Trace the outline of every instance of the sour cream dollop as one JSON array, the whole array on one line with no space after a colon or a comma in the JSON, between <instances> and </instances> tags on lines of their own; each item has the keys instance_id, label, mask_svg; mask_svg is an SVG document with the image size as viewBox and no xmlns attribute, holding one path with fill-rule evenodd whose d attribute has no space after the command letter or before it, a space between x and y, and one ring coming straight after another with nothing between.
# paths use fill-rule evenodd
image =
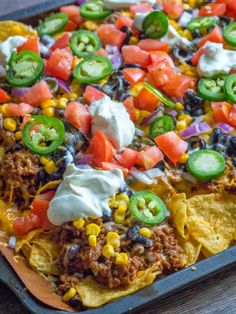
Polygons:
<instances>
[{"instance_id":1,"label":"sour cream dollop","mask_svg":"<svg viewBox=\"0 0 236 314\"><path fill-rule=\"evenodd\" d=\"M134 136L135 132L135 128L134 124L131 120L129 115L126 109L122 103L113 101L109 97L105 96L105 97L91 104L89 111L92 117L92 134L95 134L98 130L102 131L113 144L118 151L132 143Z\"/></svg>"},{"instance_id":2,"label":"sour cream dollop","mask_svg":"<svg viewBox=\"0 0 236 314\"><path fill-rule=\"evenodd\" d=\"M115 169L111 171L107 171L91 169L80 169L70 163L67 167L63 177L63 181L58 188L56 193L50 204L47 215L49 220L55 225L61 225L62 223L80 218L98 218L103 216L103 213L110 213L111 209L109 208L108 201L110 197L115 195L119 188L125 184L122 172L120 169Z\"/></svg>"},{"instance_id":3,"label":"sour cream dollop","mask_svg":"<svg viewBox=\"0 0 236 314\"><path fill-rule=\"evenodd\" d=\"M144 2L146 3L155 4L156 0L139 0L141 1L133 0L104 0L104 4L106 8L115 10L118 9L125 9L130 8L130 6L134 5L138 2L140 3Z\"/></svg>"},{"instance_id":4,"label":"sour cream dollop","mask_svg":"<svg viewBox=\"0 0 236 314\"><path fill-rule=\"evenodd\" d=\"M4 67L9 60L12 52L16 51L16 48L20 46L27 41L27 38L20 36L10 36L4 41L0 43L0 64Z\"/></svg>"},{"instance_id":5,"label":"sour cream dollop","mask_svg":"<svg viewBox=\"0 0 236 314\"><path fill-rule=\"evenodd\" d=\"M198 74L201 76L208 77L212 77L219 74L228 74L232 69L236 69L236 51L231 50L227 50L223 48L223 44L219 43L207 42L205 45L205 53L200 57L197 70L198 70Z\"/></svg>"}]
</instances>

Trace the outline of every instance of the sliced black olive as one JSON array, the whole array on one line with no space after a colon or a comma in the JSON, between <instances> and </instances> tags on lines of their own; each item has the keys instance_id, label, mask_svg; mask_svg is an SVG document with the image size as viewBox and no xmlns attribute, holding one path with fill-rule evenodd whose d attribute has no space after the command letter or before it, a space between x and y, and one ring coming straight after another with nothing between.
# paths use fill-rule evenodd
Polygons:
<instances>
[{"instance_id":1,"label":"sliced black olive","mask_svg":"<svg viewBox=\"0 0 236 314\"><path fill-rule=\"evenodd\" d=\"M205 149L206 147L206 143L203 139L198 136L193 136L188 139L188 151L191 151L201 149Z\"/></svg>"},{"instance_id":2,"label":"sliced black olive","mask_svg":"<svg viewBox=\"0 0 236 314\"><path fill-rule=\"evenodd\" d=\"M73 308L77 310L78 310L82 311L88 309L84 306L83 306L82 302L78 296L75 296L69 300L69 305Z\"/></svg>"},{"instance_id":3,"label":"sliced black olive","mask_svg":"<svg viewBox=\"0 0 236 314\"><path fill-rule=\"evenodd\" d=\"M67 251L67 257L70 262L71 262L75 261L78 257L80 249L80 247L78 243L77 243L70 245L70 246Z\"/></svg>"},{"instance_id":4,"label":"sliced black olive","mask_svg":"<svg viewBox=\"0 0 236 314\"><path fill-rule=\"evenodd\" d=\"M222 133L220 128L215 128L212 133L210 137L210 144L214 144L218 142L219 136L221 133Z\"/></svg>"},{"instance_id":5,"label":"sliced black olive","mask_svg":"<svg viewBox=\"0 0 236 314\"><path fill-rule=\"evenodd\" d=\"M153 241L150 239L139 235L135 240L136 243L140 243L141 244L145 247L152 247L153 245Z\"/></svg>"},{"instance_id":6,"label":"sliced black olive","mask_svg":"<svg viewBox=\"0 0 236 314\"><path fill-rule=\"evenodd\" d=\"M163 161L158 162L160 163L156 163L158 164L154 167L160 169L162 171L166 170L165 169L165 162Z\"/></svg>"},{"instance_id":7,"label":"sliced black olive","mask_svg":"<svg viewBox=\"0 0 236 314\"><path fill-rule=\"evenodd\" d=\"M129 42L132 35L132 31L129 27L125 26L124 26L119 30L125 33L126 35L126 37L123 43L123 45L128 45Z\"/></svg>"},{"instance_id":8,"label":"sliced black olive","mask_svg":"<svg viewBox=\"0 0 236 314\"><path fill-rule=\"evenodd\" d=\"M189 63L193 55L193 51L191 50L185 49L181 47L175 47L172 49L172 53L175 60L181 63L184 61L184 62Z\"/></svg>"}]
</instances>

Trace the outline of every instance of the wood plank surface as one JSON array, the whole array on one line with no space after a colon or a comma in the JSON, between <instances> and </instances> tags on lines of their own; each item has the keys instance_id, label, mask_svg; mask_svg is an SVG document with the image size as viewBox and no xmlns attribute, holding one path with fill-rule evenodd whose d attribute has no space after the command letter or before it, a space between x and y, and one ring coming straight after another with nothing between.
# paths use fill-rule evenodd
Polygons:
<instances>
[{"instance_id":1,"label":"wood plank surface","mask_svg":"<svg viewBox=\"0 0 236 314\"><path fill-rule=\"evenodd\" d=\"M137 314L145 313L146 314L188 314L222 314L220 313L228 314L236 314L236 266L229 270L223 271L219 274L213 277L184 290L157 303L151 306L147 307L135 312ZM0 314L28 314L28 312L8 288L1 284L0 285ZM29 5L33 5L39 3L47 2L47 0L0 0L0 19L4 14L12 12L17 8L21 9L25 8Z\"/></svg>"}]
</instances>

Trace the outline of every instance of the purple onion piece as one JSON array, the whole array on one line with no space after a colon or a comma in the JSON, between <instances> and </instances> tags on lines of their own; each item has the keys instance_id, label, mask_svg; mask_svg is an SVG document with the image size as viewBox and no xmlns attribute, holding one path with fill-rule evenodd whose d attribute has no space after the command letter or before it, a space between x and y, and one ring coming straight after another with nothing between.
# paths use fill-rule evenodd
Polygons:
<instances>
[{"instance_id":1,"label":"purple onion piece","mask_svg":"<svg viewBox=\"0 0 236 314\"><path fill-rule=\"evenodd\" d=\"M190 126L181 133L181 137L184 139L186 139L192 136L207 132L211 130L211 128L208 123L204 122L196 124Z\"/></svg>"},{"instance_id":2,"label":"purple onion piece","mask_svg":"<svg viewBox=\"0 0 236 314\"><path fill-rule=\"evenodd\" d=\"M9 248L14 249L16 245L16 237L12 236L9 238L8 246Z\"/></svg>"},{"instance_id":3,"label":"purple onion piece","mask_svg":"<svg viewBox=\"0 0 236 314\"><path fill-rule=\"evenodd\" d=\"M68 84L69 83L67 83L64 81L60 79L56 78L57 81L59 85L65 92L70 93L71 93L71 90Z\"/></svg>"},{"instance_id":4,"label":"purple onion piece","mask_svg":"<svg viewBox=\"0 0 236 314\"><path fill-rule=\"evenodd\" d=\"M77 161L81 164L86 165L87 165L91 162L92 158L92 155L90 154L85 154L81 152L79 152L76 156Z\"/></svg>"},{"instance_id":5,"label":"purple onion piece","mask_svg":"<svg viewBox=\"0 0 236 314\"><path fill-rule=\"evenodd\" d=\"M228 133L231 132L234 128L228 124L223 122L221 122L217 124L216 127L222 129L220 130L224 133Z\"/></svg>"},{"instance_id":6,"label":"purple onion piece","mask_svg":"<svg viewBox=\"0 0 236 314\"><path fill-rule=\"evenodd\" d=\"M110 60L112 63L113 69L117 69L121 66L122 62L122 59L121 55L113 55L111 59Z\"/></svg>"},{"instance_id":7,"label":"purple onion piece","mask_svg":"<svg viewBox=\"0 0 236 314\"><path fill-rule=\"evenodd\" d=\"M161 116L162 114L163 116L162 110L158 108L159 109L157 109L152 113L148 116L143 119L141 123L141 125L147 125L154 121L156 118Z\"/></svg>"},{"instance_id":8,"label":"purple onion piece","mask_svg":"<svg viewBox=\"0 0 236 314\"><path fill-rule=\"evenodd\" d=\"M13 87L15 88L11 88L11 95L14 97L19 97L19 98L23 96L25 94L26 94L29 89L30 88L21 88Z\"/></svg>"},{"instance_id":9,"label":"purple onion piece","mask_svg":"<svg viewBox=\"0 0 236 314\"><path fill-rule=\"evenodd\" d=\"M164 172L162 171L158 168L151 168L153 169L146 170L145 173L150 179L156 178L157 177L164 176Z\"/></svg>"},{"instance_id":10,"label":"purple onion piece","mask_svg":"<svg viewBox=\"0 0 236 314\"><path fill-rule=\"evenodd\" d=\"M148 185L151 185L153 182L153 180L148 177L145 173L138 170L131 170L130 173L133 178L139 181Z\"/></svg>"},{"instance_id":11,"label":"purple onion piece","mask_svg":"<svg viewBox=\"0 0 236 314\"><path fill-rule=\"evenodd\" d=\"M76 2L78 5L82 5L82 4L86 3L86 0L76 0Z\"/></svg>"}]
</instances>

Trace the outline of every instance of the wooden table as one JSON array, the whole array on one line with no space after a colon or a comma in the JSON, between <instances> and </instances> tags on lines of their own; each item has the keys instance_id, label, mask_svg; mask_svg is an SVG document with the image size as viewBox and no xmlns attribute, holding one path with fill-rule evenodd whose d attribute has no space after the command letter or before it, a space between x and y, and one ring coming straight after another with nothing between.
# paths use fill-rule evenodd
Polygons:
<instances>
[{"instance_id":1,"label":"wooden table","mask_svg":"<svg viewBox=\"0 0 236 314\"><path fill-rule=\"evenodd\" d=\"M164 314L183 314L188 313L195 314L211 314L215 313L236 314L236 266L229 270L221 272L220 274L184 290L159 302L150 308L146 308L136 313L155 314L153 313ZM0 314L27 314L29 313L12 293L4 286L0 284ZM48 0L0 0L0 16L4 15L4 13L8 13L14 11L14 8L23 8L30 4L31 5L41 2L45 2Z\"/></svg>"}]
</instances>

